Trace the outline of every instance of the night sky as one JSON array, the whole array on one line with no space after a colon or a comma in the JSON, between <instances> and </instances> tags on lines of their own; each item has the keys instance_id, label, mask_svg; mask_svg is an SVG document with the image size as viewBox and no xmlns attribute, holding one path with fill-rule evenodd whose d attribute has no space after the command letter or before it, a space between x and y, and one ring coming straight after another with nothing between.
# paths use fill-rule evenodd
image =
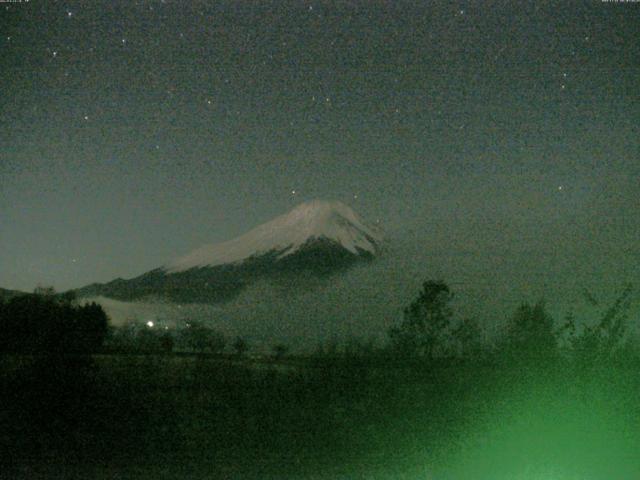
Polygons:
<instances>
[{"instance_id":1,"label":"night sky","mask_svg":"<svg viewBox=\"0 0 640 480\"><path fill-rule=\"evenodd\" d=\"M38 284L54 285L59 290L138 275L206 243L228 240L310 198L342 200L371 222L378 220L386 232L390 255L403 260L373 270L393 282L406 272L409 291L427 277L442 276L471 298L495 296L494 284L537 295L557 292L546 286L611 287L640 278L640 3L573 2L295 2L118 1L72 2L34 0L0 4L0 267L0 287L31 290Z\"/></svg>"}]
</instances>

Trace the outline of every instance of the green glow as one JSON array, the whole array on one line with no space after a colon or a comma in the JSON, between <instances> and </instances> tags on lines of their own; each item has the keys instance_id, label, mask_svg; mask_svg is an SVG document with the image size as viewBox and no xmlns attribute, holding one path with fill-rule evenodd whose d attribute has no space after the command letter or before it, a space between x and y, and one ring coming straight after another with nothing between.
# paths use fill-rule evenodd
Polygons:
<instances>
[{"instance_id":1,"label":"green glow","mask_svg":"<svg viewBox=\"0 0 640 480\"><path fill-rule=\"evenodd\" d=\"M640 443L638 439L637 409L633 390L623 377L604 371L588 380L557 380L535 385L520 385L509 395L496 401L495 405L471 425L456 446L454 458L445 470L449 474L444 478L505 479L564 479L599 480L639 478L640 470Z\"/></svg>"}]
</instances>

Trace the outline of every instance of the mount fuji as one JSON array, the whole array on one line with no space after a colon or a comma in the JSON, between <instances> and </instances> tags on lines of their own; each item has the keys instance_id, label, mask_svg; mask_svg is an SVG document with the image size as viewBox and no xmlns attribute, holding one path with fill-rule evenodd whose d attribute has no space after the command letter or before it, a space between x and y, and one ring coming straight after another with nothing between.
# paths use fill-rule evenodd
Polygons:
<instances>
[{"instance_id":1,"label":"mount fuji","mask_svg":"<svg viewBox=\"0 0 640 480\"><path fill-rule=\"evenodd\" d=\"M306 277L324 277L338 273L360 262L373 260L381 251L382 235L378 229L363 222L349 206L337 201L314 200L297 206L291 211L257 227L234 239L220 243L203 246L160 267L129 280L120 279L104 284L93 284L75 291L80 297L101 296L128 301L149 298L160 298L171 301L186 303L216 303L233 299L246 287L258 280L285 280L291 285L297 285Z\"/></svg>"}]
</instances>

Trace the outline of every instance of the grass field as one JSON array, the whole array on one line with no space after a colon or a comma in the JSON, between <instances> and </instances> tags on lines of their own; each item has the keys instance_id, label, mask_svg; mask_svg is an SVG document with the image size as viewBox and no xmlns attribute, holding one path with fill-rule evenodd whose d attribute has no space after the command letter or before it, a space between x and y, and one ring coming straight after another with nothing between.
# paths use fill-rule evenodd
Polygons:
<instances>
[{"instance_id":1,"label":"grass field","mask_svg":"<svg viewBox=\"0 0 640 480\"><path fill-rule=\"evenodd\" d=\"M565 365L517 367L455 363L427 366L392 365L384 361L365 359L301 359L276 363L185 355L106 355L90 357L1 357L2 406L0 410L2 463L5 478L306 478L492 478L577 478L590 479L637 478L640 471L640 374L634 368L605 368L580 373Z\"/></svg>"}]
</instances>

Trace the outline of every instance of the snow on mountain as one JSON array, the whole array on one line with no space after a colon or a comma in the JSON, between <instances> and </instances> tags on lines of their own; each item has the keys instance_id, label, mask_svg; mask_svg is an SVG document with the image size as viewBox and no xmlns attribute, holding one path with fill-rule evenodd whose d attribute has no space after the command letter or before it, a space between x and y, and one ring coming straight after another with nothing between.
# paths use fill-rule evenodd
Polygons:
<instances>
[{"instance_id":1,"label":"snow on mountain","mask_svg":"<svg viewBox=\"0 0 640 480\"><path fill-rule=\"evenodd\" d=\"M381 236L378 231L362 222L351 208L338 201L329 201L315 200L299 205L289 212L255 228L243 235L232 240L216 244L204 246L170 263L162 268L168 273L176 273L199 267L209 267L226 264L238 263L248 258L271 252L280 252L278 258L283 258L296 252L304 245L314 240L328 240L334 242L355 255L364 252L375 254L381 242Z\"/></svg>"}]
</instances>

